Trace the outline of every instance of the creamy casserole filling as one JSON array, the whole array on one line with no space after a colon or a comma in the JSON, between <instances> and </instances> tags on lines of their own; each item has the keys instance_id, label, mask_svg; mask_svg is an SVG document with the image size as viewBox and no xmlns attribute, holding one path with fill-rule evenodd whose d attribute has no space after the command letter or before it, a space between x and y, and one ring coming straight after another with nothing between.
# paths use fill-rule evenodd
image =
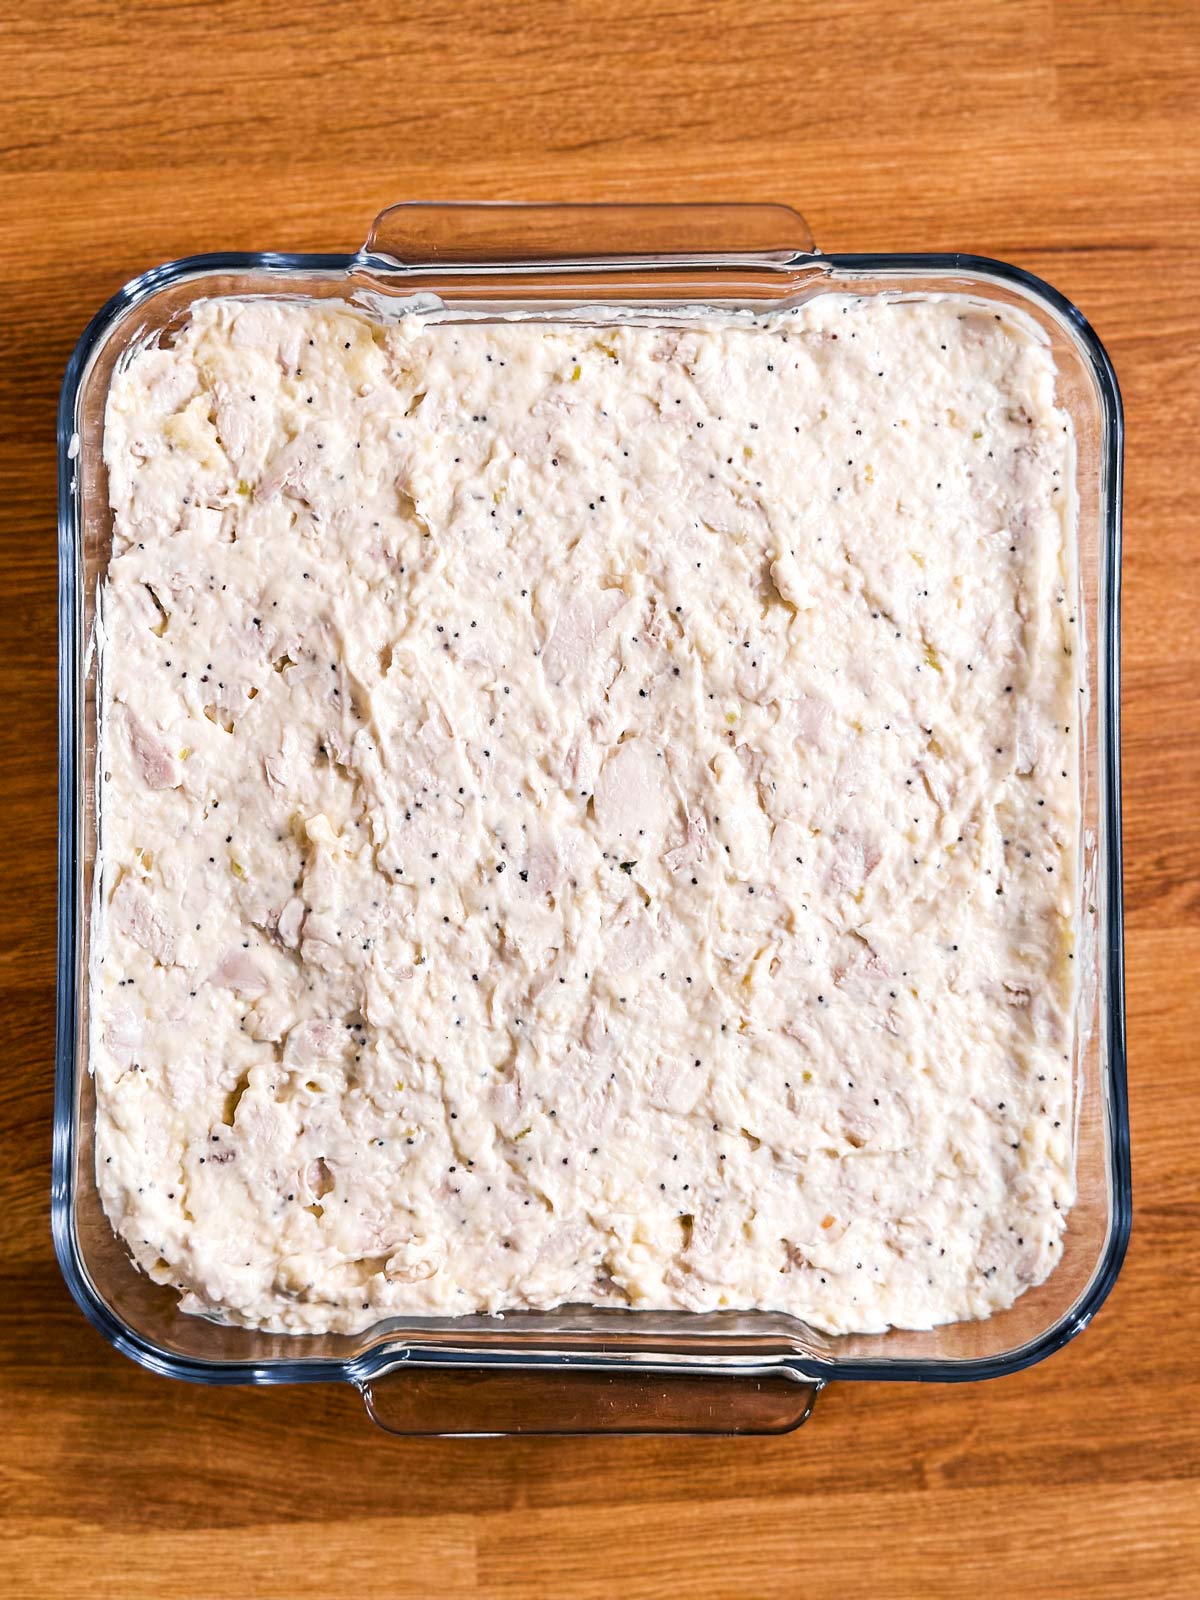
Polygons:
<instances>
[{"instance_id":1,"label":"creamy casserole filling","mask_svg":"<svg viewBox=\"0 0 1200 1600\"><path fill-rule=\"evenodd\" d=\"M116 533L102 601L102 879L93 984L98 1176L108 1215L146 1272L181 1289L184 1309L285 1331L357 1330L393 1313L460 1314L581 1301L649 1308L779 1308L834 1333L988 1316L1053 1270L1073 1193L1070 1105L1078 795L1071 437L1049 353L1023 324L955 296L914 301L823 295L768 321L715 317L665 326L458 320L416 310L387 323L341 305L222 300L199 304L171 348L143 349L112 383L104 439Z\"/></svg>"}]
</instances>

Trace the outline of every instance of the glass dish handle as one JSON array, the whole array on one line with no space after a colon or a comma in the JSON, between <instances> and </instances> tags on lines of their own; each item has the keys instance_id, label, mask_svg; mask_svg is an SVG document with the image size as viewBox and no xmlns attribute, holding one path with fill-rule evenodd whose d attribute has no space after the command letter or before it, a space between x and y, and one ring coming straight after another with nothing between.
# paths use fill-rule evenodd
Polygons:
<instances>
[{"instance_id":1,"label":"glass dish handle","mask_svg":"<svg viewBox=\"0 0 1200 1600\"><path fill-rule=\"evenodd\" d=\"M408 266L567 262L606 263L684 260L788 261L816 251L806 220L795 209L779 204L729 203L554 204L518 202L439 202L409 201L390 206L378 214L364 247L364 254Z\"/></svg>"},{"instance_id":2,"label":"glass dish handle","mask_svg":"<svg viewBox=\"0 0 1200 1600\"><path fill-rule=\"evenodd\" d=\"M661 1372L650 1373L587 1369L473 1369L408 1366L357 1384L369 1417L384 1431L397 1436L576 1435L602 1433L633 1434L752 1435L782 1434L797 1428L809 1418L822 1383L777 1373L743 1376Z\"/></svg>"}]
</instances>

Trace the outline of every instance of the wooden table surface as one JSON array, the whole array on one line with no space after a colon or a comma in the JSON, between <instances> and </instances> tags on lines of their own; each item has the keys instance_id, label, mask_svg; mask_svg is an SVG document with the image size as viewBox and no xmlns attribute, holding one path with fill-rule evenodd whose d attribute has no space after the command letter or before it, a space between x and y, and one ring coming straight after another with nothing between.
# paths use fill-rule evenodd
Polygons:
<instances>
[{"instance_id":1,"label":"wooden table surface","mask_svg":"<svg viewBox=\"0 0 1200 1600\"><path fill-rule=\"evenodd\" d=\"M641 0L640 4L364 0L266 5L25 0L0 19L0 510L3 823L0 970L0 1590L14 1596L303 1598L350 1592L492 1597L1055 1596L1145 1599L1193 1594L1200 1565L1200 1271L1197 1267L1200 990L1200 384L1200 10L1193 0L916 0L905 8L874 0ZM1136 1211L1133 1245L1116 1292L1083 1337L1039 1368L981 1387L835 1387L801 1433L773 1440L392 1441L372 1429L349 1388L205 1390L153 1378L110 1350L72 1305L53 1260L48 1225L55 960L56 602L54 410L62 367L88 315L135 271L169 258L218 247L341 250L357 245L382 202L440 197L779 199L801 207L826 250L957 249L1001 256L1048 278L1087 311L1113 356L1128 407L1123 724L1129 1032Z\"/></svg>"}]
</instances>

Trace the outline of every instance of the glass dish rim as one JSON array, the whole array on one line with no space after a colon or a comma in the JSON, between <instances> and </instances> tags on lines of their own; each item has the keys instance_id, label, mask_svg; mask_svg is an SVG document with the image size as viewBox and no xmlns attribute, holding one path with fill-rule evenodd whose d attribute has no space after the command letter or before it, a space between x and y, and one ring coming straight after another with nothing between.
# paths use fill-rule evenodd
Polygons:
<instances>
[{"instance_id":1,"label":"glass dish rim","mask_svg":"<svg viewBox=\"0 0 1200 1600\"><path fill-rule=\"evenodd\" d=\"M203 1385L347 1381L360 1386L404 1366L545 1371L569 1368L646 1373L675 1370L723 1375L776 1373L821 1386L831 1381L976 1382L1021 1371L1059 1350L1085 1328L1110 1294L1126 1254L1133 1219L1126 1063L1120 769L1120 571L1124 419L1120 390L1108 353L1083 312L1044 279L1000 259L960 252L789 252L764 260L760 252L682 253L661 258L673 269L752 261L783 273L814 265L849 274L958 273L996 280L1045 303L1072 331L1097 383L1104 425L1102 468L1106 490L1101 537L1107 560L1096 641L1098 686L1106 716L1100 799L1107 844L1105 1019L1107 1122L1112 1215L1106 1244L1082 1299L1033 1340L994 1356L953 1360L911 1358L846 1361L807 1354L665 1356L638 1352L529 1351L525 1354L405 1345L403 1334L348 1360L303 1357L263 1362L206 1360L173 1354L133 1330L105 1302L85 1268L76 1237L73 1198L76 1141L75 1092L79 982L76 952L84 908L76 891L82 811L75 743L80 715L77 559L80 533L74 482L75 419L79 390L90 360L113 325L140 302L173 283L214 273L374 274L389 278L548 273L562 266L584 275L629 266L652 271L655 256L491 262L404 263L365 248L354 253L214 252L187 256L152 267L129 280L89 319L66 364L57 413L59 608L59 744L56 1028L50 1231L67 1288L89 1322L118 1350L148 1370Z\"/></svg>"}]
</instances>

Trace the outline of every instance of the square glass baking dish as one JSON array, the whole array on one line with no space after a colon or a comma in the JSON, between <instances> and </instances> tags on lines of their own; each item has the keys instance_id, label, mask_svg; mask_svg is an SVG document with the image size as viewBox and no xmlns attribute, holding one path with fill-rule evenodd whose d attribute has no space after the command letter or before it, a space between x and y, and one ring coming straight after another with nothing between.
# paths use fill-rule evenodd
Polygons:
<instances>
[{"instance_id":1,"label":"square glass baking dish","mask_svg":"<svg viewBox=\"0 0 1200 1600\"><path fill-rule=\"evenodd\" d=\"M1114 1284L1128 1241L1131 1205L1124 1035L1118 691L1122 412L1108 355L1081 313L1045 282L1000 262L962 255L820 255L799 214L783 206L565 206L412 204L385 209L355 255L222 254L162 265L130 281L87 325L66 370L59 408L60 722L57 1058L52 1187L53 1242L69 1288L85 1314L118 1349L155 1372L203 1383L353 1382L375 1420L393 1432L782 1431L804 1420L819 1389L832 1380L966 1381L1010 1373L1048 1356L1086 1326ZM988 1321L831 1339L775 1313L664 1314L583 1307L460 1319L393 1318L358 1336L276 1336L180 1314L175 1293L138 1273L103 1213L94 1179L94 1094L88 1059L89 930L97 846L97 668L93 621L112 539L102 439L105 400L113 371L132 348L179 327L194 300L219 295L345 298L384 307L399 297L434 294L453 309L516 311L568 320L587 307L615 304L662 316L683 305L775 310L831 288L858 294L955 292L1020 310L1040 327L1058 366L1059 401L1072 413L1077 443L1078 607L1084 630L1080 983L1075 1073L1077 1194L1060 1263L1049 1280Z\"/></svg>"}]
</instances>

